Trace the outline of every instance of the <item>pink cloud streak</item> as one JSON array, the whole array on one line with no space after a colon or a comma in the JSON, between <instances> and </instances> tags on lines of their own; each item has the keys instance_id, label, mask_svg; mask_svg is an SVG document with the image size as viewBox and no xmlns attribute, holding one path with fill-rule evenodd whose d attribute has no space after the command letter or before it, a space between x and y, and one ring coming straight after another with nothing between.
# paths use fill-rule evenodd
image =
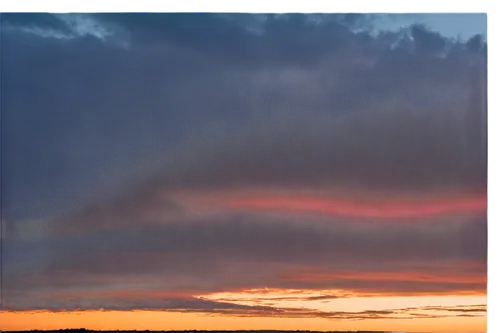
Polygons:
<instances>
[{"instance_id":1,"label":"pink cloud streak","mask_svg":"<svg viewBox=\"0 0 500 333\"><path fill-rule=\"evenodd\" d=\"M340 216L366 218L383 218L387 219L400 218L413 218L439 216L457 214L478 214L485 213L487 209L487 196L478 194L466 196L454 197L408 198L352 199L321 195L282 194L258 193L243 195L239 194L232 196L228 195L203 198L202 200L197 201L206 207L243 210L278 212L309 213L334 216Z\"/></svg>"}]
</instances>

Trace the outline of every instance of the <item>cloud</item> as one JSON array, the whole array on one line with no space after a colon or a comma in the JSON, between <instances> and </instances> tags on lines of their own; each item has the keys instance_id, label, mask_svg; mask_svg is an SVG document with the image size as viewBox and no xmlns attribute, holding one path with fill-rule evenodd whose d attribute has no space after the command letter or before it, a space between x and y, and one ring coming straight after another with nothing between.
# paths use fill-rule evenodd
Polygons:
<instances>
[{"instance_id":1,"label":"cloud","mask_svg":"<svg viewBox=\"0 0 500 333\"><path fill-rule=\"evenodd\" d=\"M57 296L53 292L61 291L84 290L90 296L93 289L102 296L96 304L104 308L112 307L113 298L106 298L105 290L155 290L163 292L180 292L191 295L256 288L335 289L364 294L407 295L467 293L480 294L486 291L486 224L484 220L466 219L459 222L456 218L435 223L397 223L383 224L370 221L337 220L295 216L272 216L253 214L218 214L210 218L205 214L193 220L169 220L154 225L116 226L110 229L74 234L53 235L44 239L25 241L8 238L4 241L4 304L15 302L29 306L35 297L48 303ZM137 296L131 295L129 300L133 302Z\"/></svg>"},{"instance_id":2,"label":"cloud","mask_svg":"<svg viewBox=\"0 0 500 333\"><path fill-rule=\"evenodd\" d=\"M279 308L268 306L251 306L194 298L161 298L150 300L146 302L138 302L131 304L118 299L115 306L109 310L123 310L131 306L135 309L152 311L156 310L187 313L191 312L198 313L212 314L220 316L253 317L306 318L321 318L339 320L360 320L383 319L402 319L460 317L460 316L477 317L483 316L486 310L485 305L445 307L427 307L403 308L383 310L345 311L322 311L303 308ZM34 304L27 311L47 310L57 312L69 309L73 311L104 310L97 307L93 300L89 299L84 306L75 310L70 301L60 303L56 301L48 306L42 303L38 307ZM8 311L19 311L14 308Z\"/></svg>"},{"instance_id":3,"label":"cloud","mask_svg":"<svg viewBox=\"0 0 500 333\"><path fill-rule=\"evenodd\" d=\"M163 291L165 298L140 303L140 295L127 296L125 308L162 308L198 311L230 312L275 314L272 309L232 309L188 298L196 294L264 287L325 289L334 288L368 294L485 293L486 229L485 198L486 188L486 44L479 35L464 42L448 39L421 26L375 34L368 30L371 19L354 16L155 14L109 14L58 16L46 14L38 16L3 16L2 57L3 185L5 302L13 308L120 308L116 296L125 289ZM264 211L248 200L248 193L278 200ZM312 214L308 208L327 195L330 214ZM361 318L390 316L394 313L324 314L329 317ZM71 32L72 38L60 38L30 31L32 26L41 31ZM117 288L117 294L91 301L77 290L93 295ZM301 201L286 201L286 208L275 203L295 194ZM243 193L243 205L231 205L231 200ZM338 201L356 206L339 212ZM289 316L318 316L297 310Z\"/></svg>"},{"instance_id":4,"label":"cloud","mask_svg":"<svg viewBox=\"0 0 500 333\"><path fill-rule=\"evenodd\" d=\"M102 309L102 301L98 294L82 295L75 293L62 298L55 297L51 300L46 298L34 299L27 307L23 304L19 309L14 302L11 306L7 305L4 309L11 311L34 311L39 310L62 311L70 310L75 311L98 310L160 310L165 311L188 312L216 313L228 315L234 314L238 315L244 313L249 315L253 314L281 312L282 311L271 307L257 306L249 306L199 299L191 297L178 298L168 297L152 297L146 293L139 294L136 300L125 299L118 294L116 298L111 300L108 297L106 309Z\"/></svg>"},{"instance_id":5,"label":"cloud","mask_svg":"<svg viewBox=\"0 0 500 333\"><path fill-rule=\"evenodd\" d=\"M407 50L404 45L390 49L398 34L375 36L351 32L336 16L319 25L300 15L287 18L266 16L264 34L255 35L237 24L236 20L213 15L162 15L105 14L85 17L104 26L111 24L138 36L126 50L89 35L67 41L42 38L13 30L5 34L4 75L6 135L11 139L6 143L6 213L34 218L57 215L87 203L111 196L147 178L155 171L170 186L232 186L270 183L308 185L345 183L349 186L413 188L444 187L484 187L486 177L485 118L483 109L486 57L475 52L484 43L476 38L470 41L474 47L455 42L443 59L424 52L427 45ZM414 45L443 37L416 26ZM145 43L145 36L155 36L155 43ZM204 52L207 44L212 45L214 53ZM241 16L253 22L259 16Z\"/></svg>"}]
</instances>

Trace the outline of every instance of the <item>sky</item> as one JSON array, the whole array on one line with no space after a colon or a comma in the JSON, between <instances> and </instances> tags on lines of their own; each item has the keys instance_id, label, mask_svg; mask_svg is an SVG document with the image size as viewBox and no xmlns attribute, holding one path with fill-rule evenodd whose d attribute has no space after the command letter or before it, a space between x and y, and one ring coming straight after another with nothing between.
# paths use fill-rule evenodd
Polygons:
<instances>
[{"instance_id":1,"label":"sky","mask_svg":"<svg viewBox=\"0 0 500 333\"><path fill-rule=\"evenodd\" d=\"M2 174L2 274L0 330L84 327L91 329L246 329L369 330L428 332L486 332L487 220L486 14L133 14L36 14L1 14Z\"/></svg>"}]
</instances>

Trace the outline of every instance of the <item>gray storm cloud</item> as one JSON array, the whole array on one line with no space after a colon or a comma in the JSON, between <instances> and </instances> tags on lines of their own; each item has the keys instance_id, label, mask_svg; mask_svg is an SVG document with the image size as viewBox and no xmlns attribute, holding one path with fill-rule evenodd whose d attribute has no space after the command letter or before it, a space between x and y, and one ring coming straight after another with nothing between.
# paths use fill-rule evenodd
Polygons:
<instances>
[{"instance_id":1,"label":"gray storm cloud","mask_svg":"<svg viewBox=\"0 0 500 333\"><path fill-rule=\"evenodd\" d=\"M336 218L224 211L199 216L174 195L178 190L209 191L253 188L282 190L297 189L401 194L452 193L462 195L486 192L486 42L478 35L466 41L451 40L418 25L396 32L353 32L353 28L371 26L362 16L327 16L315 21L300 15L285 16L156 15L100 14L86 17L100 27L93 30L82 15L76 25L52 15L2 15L2 168L4 304L14 309L109 308L145 308L272 313L277 309L240 308L189 299L193 294L267 286L279 288L336 288L366 292L485 291L486 216L456 215L449 219L425 218L386 223L382 220ZM121 305L112 297L92 301L76 291L109 291L113 288L186 292L182 297L171 294L147 304L133 297ZM294 274L306 270L326 278L293 279ZM369 278L372 272L389 273L386 279ZM412 279L416 273L430 277L428 281ZM442 280L445 275L463 277L452 281ZM361 272L367 279L352 279ZM395 274L408 271L408 276Z\"/></svg>"}]
</instances>

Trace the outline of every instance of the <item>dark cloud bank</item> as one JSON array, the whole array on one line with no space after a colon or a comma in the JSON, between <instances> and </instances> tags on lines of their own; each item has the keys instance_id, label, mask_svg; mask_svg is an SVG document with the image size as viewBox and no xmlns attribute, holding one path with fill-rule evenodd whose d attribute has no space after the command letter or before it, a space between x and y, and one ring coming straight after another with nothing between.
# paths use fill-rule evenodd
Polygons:
<instances>
[{"instance_id":1,"label":"dark cloud bank","mask_svg":"<svg viewBox=\"0 0 500 333\"><path fill-rule=\"evenodd\" d=\"M485 216L459 216L423 226L417 221L394 226L376 222L356 224L344 220L227 212L201 217L185 211L176 201L155 203L157 191L238 189L247 188L352 190L397 194L406 193L485 193L486 185L486 43L480 35L465 41L450 40L419 25L396 32L369 34L370 21L357 15L305 15L97 14L67 17L47 14L2 14L2 176L4 277L3 306L13 309L119 309L149 308L241 314L279 314L279 309L239 306L190 298L191 294L267 286L279 288L328 288L388 292L485 291L486 231ZM437 275L426 283L402 277L378 281L349 279L295 281L286 275L299 269L366 273L404 270ZM57 292L108 290L122 282L122 289L185 291L185 296L141 303L136 297L118 304L114 297L91 299L80 296L57 298ZM79 226L77 234L54 233L72 223ZM159 207L163 217L145 219L143 213ZM439 274L461 276L462 280L441 281ZM112 228L97 229L91 226L108 223ZM23 233L33 223L37 232ZM297 316L313 315L294 310ZM367 317L391 314L366 313ZM352 32L361 26L365 32Z\"/></svg>"}]
</instances>

